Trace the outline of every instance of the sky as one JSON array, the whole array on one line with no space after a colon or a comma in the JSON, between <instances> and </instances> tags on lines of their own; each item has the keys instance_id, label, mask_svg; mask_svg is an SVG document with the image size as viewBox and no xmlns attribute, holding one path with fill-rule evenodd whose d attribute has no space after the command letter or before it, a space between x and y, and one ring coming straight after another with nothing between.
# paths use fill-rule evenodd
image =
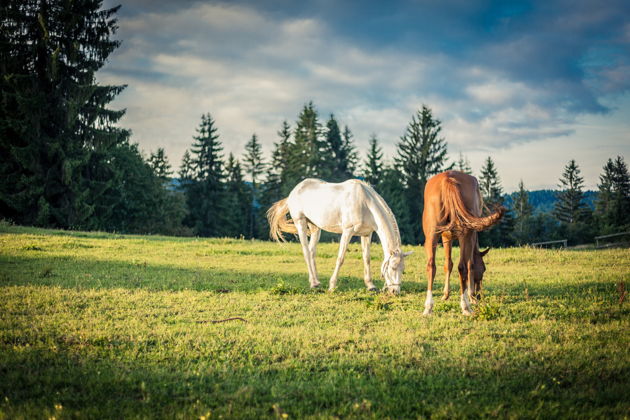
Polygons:
<instances>
[{"instance_id":1,"label":"sky","mask_svg":"<svg viewBox=\"0 0 630 420\"><path fill-rule=\"evenodd\" d=\"M460 153L469 160L477 176L488 156L493 157L505 191L515 191L521 179L527 189L555 188L568 160L575 159L581 170L586 189L595 189L606 160L621 155L630 165L630 2L624 0L477 1L473 0L344 1L322 0L297 2L289 0L263 1L124 0L117 15L119 28L114 38L123 42L97 74L98 83L128 86L111 104L112 109L127 109L119 125L132 130L132 138L147 154L163 147L173 167L178 169L184 151L190 147L204 112L213 115L225 152L241 158L246 143L255 132L268 159L284 119L293 126L303 105L312 100L324 125L332 112L341 125L349 126L363 161L371 134L377 136L389 162L394 158L397 144L414 114L425 104L441 122L451 161L457 160ZM104 0L104 8L116 6L122 1Z\"/></svg>"}]
</instances>

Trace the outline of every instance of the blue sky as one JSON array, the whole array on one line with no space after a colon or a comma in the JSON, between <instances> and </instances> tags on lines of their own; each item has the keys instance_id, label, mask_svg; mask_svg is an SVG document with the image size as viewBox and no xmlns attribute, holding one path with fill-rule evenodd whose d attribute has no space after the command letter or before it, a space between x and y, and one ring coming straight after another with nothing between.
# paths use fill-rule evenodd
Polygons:
<instances>
[{"instance_id":1,"label":"blue sky","mask_svg":"<svg viewBox=\"0 0 630 420\"><path fill-rule=\"evenodd\" d=\"M379 138L389 160L394 156L396 145L415 111L425 103L442 122L444 135L453 161L463 152L478 175L486 156L493 156L506 191L513 191L521 178L528 189L555 188L565 164L573 157L581 168L587 189L595 189L602 166L609 157L630 157L630 2L626 1L423 1L240 1L224 2L132 0L121 3L117 38L124 42L97 76L100 83L129 85L111 106L128 110L120 124L134 131L132 137L147 153L163 146L173 166L178 167L183 153L190 145L202 113L210 112L216 121L226 154L242 155L245 142L256 132L268 157L283 119L293 123L304 103L313 100L323 121L332 113L351 129L363 158L372 132ZM119 3L106 0L105 8Z\"/></svg>"}]
</instances>

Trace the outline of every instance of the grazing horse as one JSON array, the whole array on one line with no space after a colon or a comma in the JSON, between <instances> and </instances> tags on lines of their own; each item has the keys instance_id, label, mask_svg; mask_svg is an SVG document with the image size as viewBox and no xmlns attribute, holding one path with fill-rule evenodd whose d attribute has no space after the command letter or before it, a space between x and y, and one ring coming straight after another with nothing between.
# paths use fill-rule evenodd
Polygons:
<instances>
[{"instance_id":1,"label":"grazing horse","mask_svg":"<svg viewBox=\"0 0 630 420\"><path fill-rule=\"evenodd\" d=\"M428 260L427 265L428 287L424 315L431 315L433 306L432 290L436 271L435 254L439 234L441 235L446 257L444 270L446 275L443 299L448 299L450 275L453 265L451 257L452 241L458 239L460 246L460 261L458 267L460 283L460 306L464 315L472 315L470 301L475 301L481 291L483 275L485 271L484 257L490 249L480 252L477 233L490 227L499 222L507 209L501 206L489 216L481 217L483 205L477 179L470 175L456 171L447 171L434 176L427 182L424 194L423 229L426 240L424 245Z\"/></svg>"},{"instance_id":2,"label":"grazing horse","mask_svg":"<svg viewBox=\"0 0 630 420\"><path fill-rule=\"evenodd\" d=\"M338 276L351 236L361 236L364 267L364 282L369 291L377 290L371 279L370 268L370 246L372 233L376 232L380 239L384 253L384 260L381 267L382 274L385 279L385 289L394 294L399 293L405 257L411 253L402 253L400 235L394 215L380 195L367 183L354 179L339 183L329 183L316 179L305 179L292 190L288 197L273 204L267 213L270 227L270 236L277 241L284 240L281 232L297 233L308 269L310 285L313 289L320 285L315 264L316 248L322 230L341 234L336 266L330 279L329 290L333 291L337 286ZM292 219L285 218L288 212ZM311 236L309 244L307 235Z\"/></svg>"}]
</instances>

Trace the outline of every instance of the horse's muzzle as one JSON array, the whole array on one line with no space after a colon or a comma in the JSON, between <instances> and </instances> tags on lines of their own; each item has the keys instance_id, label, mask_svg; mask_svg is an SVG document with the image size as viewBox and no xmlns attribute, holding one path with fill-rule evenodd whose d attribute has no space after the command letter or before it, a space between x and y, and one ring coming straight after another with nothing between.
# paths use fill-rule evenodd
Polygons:
<instances>
[{"instance_id":1,"label":"horse's muzzle","mask_svg":"<svg viewBox=\"0 0 630 420\"><path fill-rule=\"evenodd\" d=\"M400 285L388 285L390 286L385 286L383 290L388 293L392 295L396 295L400 294Z\"/></svg>"}]
</instances>

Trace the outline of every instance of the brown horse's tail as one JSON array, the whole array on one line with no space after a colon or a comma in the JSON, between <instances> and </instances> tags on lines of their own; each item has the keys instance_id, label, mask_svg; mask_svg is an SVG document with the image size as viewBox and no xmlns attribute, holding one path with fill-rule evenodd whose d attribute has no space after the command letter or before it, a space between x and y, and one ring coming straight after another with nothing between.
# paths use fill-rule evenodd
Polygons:
<instances>
[{"instance_id":1,"label":"brown horse's tail","mask_svg":"<svg viewBox=\"0 0 630 420\"><path fill-rule=\"evenodd\" d=\"M275 202L266 213L270 228L270 237L276 241L286 241L282 233L283 232L296 234L297 230L292 220L287 218L289 211L287 202L287 198Z\"/></svg>"},{"instance_id":2,"label":"brown horse's tail","mask_svg":"<svg viewBox=\"0 0 630 420\"><path fill-rule=\"evenodd\" d=\"M446 225L437 227L435 232L439 233L449 231L462 231L466 229L470 230L481 231L487 229L500 221L506 211L505 207L499 206L494 213L484 217L478 217L474 215L468 210L463 202L460 190L459 189L457 180L447 176L442 193L442 202L449 215L450 222Z\"/></svg>"}]
</instances>

